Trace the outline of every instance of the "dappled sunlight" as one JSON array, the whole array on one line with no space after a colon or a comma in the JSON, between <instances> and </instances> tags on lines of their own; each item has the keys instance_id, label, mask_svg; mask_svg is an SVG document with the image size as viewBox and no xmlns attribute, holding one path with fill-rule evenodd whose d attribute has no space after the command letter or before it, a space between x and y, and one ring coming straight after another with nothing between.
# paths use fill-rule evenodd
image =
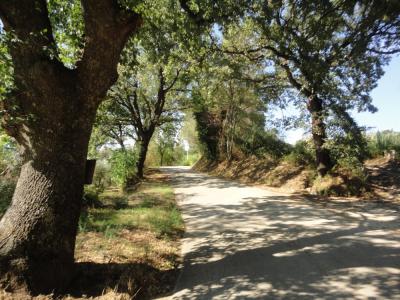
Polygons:
<instances>
[{"instance_id":1,"label":"dappled sunlight","mask_svg":"<svg viewBox=\"0 0 400 300\"><path fill-rule=\"evenodd\" d=\"M328 252L331 247L331 245L327 244L323 244L319 245L316 245L304 247L300 249L292 250L276 253L273 254L274 257L284 257L293 256L297 255L302 252L305 253L321 253Z\"/></svg>"},{"instance_id":2,"label":"dappled sunlight","mask_svg":"<svg viewBox=\"0 0 400 300\"><path fill-rule=\"evenodd\" d=\"M400 297L400 233L400 220L398 211L389 207L350 205L342 204L338 207L331 205L323 205L285 194L279 194L265 190L186 171L170 169L168 172L174 173L176 193L183 211L187 232L184 238L182 251L185 256L184 268L176 289L175 299L262 299L269 298L310 299L314 298L325 299L347 298L354 299Z\"/></svg>"},{"instance_id":3,"label":"dappled sunlight","mask_svg":"<svg viewBox=\"0 0 400 300\"><path fill-rule=\"evenodd\" d=\"M373 231L368 231L352 236L347 236L341 237L338 239L351 240L355 241L355 240L382 246L395 248L400 249L400 230L371 230Z\"/></svg>"},{"instance_id":4,"label":"dappled sunlight","mask_svg":"<svg viewBox=\"0 0 400 300\"><path fill-rule=\"evenodd\" d=\"M313 287L320 289L325 289L331 293L340 294L347 294L352 295L353 299L386 299L390 298L390 294L386 291L395 291L399 289L400 270L395 268L386 268L356 267L354 268L349 268L336 271L324 277L320 282L313 284ZM399 298L397 293L397 298L391 298L394 299L398 299Z\"/></svg>"}]
</instances>

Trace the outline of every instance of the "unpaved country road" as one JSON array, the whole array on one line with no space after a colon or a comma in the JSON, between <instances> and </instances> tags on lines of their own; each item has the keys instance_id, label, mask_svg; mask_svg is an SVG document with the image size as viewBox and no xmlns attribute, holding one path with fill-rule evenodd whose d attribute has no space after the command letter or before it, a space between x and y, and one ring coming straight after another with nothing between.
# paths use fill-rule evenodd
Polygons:
<instances>
[{"instance_id":1,"label":"unpaved country road","mask_svg":"<svg viewBox=\"0 0 400 300\"><path fill-rule=\"evenodd\" d=\"M170 173L182 209L187 231L183 241L184 265L172 299L400 299L400 217L398 209L381 205L361 205L352 207L348 205L330 205L326 208L322 205L265 190L211 177L182 168L165 168L164 171Z\"/></svg>"}]
</instances>

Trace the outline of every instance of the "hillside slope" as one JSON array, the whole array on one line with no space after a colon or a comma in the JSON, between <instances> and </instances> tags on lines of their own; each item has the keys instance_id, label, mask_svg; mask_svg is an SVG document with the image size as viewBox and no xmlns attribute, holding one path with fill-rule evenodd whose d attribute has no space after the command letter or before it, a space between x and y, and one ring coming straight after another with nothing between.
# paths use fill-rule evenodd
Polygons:
<instances>
[{"instance_id":1,"label":"hillside slope","mask_svg":"<svg viewBox=\"0 0 400 300\"><path fill-rule=\"evenodd\" d=\"M252 156L238 161L237 159L230 162L225 161L218 163L208 161L202 157L194 166L193 169L201 172L205 172L213 175L231 179L250 184L258 184L286 192L314 194L336 196L356 196L361 199L367 199L379 201L386 201L395 202L400 204L400 162L383 157L365 162L365 179L351 178L345 174L336 174L332 176L328 176L324 179L317 178L315 171L311 168L303 165L293 164L286 161L278 161L266 158L262 159Z\"/></svg>"}]
</instances>

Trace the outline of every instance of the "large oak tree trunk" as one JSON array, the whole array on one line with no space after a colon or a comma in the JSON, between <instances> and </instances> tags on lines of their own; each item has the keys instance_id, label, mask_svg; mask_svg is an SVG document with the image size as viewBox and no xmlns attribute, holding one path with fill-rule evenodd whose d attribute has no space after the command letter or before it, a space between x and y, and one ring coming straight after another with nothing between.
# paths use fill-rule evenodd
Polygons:
<instances>
[{"instance_id":1,"label":"large oak tree trunk","mask_svg":"<svg viewBox=\"0 0 400 300\"><path fill-rule=\"evenodd\" d=\"M117 65L120 54L128 38L140 25L141 19L137 14L123 10L116 0L106 0L100 1L82 0L83 14L85 25L85 44L82 58L73 70L66 68L56 57L48 54L57 52L48 13L46 0L2 0L0 4L0 16L7 32L11 32L18 37L10 41L9 48L13 62L15 89L8 96L2 108L5 112L2 124L10 135L17 139L23 159L23 165L11 205L0 222L0 287L11 289L26 289L33 294L60 291L68 284L73 275L75 239L80 211L88 144L96 110L109 88L117 79Z\"/></svg>"},{"instance_id":2,"label":"large oak tree trunk","mask_svg":"<svg viewBox=\"0 0 400 300\"><path fill-rule=\"evenodd\" d=\"M69 283L73 273L75 240L80 212L85 167L86 151L91 131L87 127L70 131L71 128L65 128L56 141L44 131L34 138L43 142L34 147L35 156L27 160L23 165L13 198L12 204L0 222L0 266L3 273L2 283L10 288L25 288L34 294L62 290ZM51 155L50 150L56 152Z\"/></svg>"},{"instance_id":3,"label":"large oak tree trunk","mask_svg":"<svg viewBox=\"0 0 400 300\"><path fill-rule=\"evenodd\" d=\"M30 114L38 117L24 118L19 124L6 123L6 129L18 140L23 164L11 205L0 222L0 284L12 290L23 288L34 294L60 291L68 285L73 275L75 239L80 212L88 144L97 107L88 94L82 92L71 73L56 68L57 72L47 78L42 78L36 81L39 86L46 82L47 86L41 86L40 90L35 90L26 98L16 98L9 104L18 103L22 115Z\"/></svg>"},{"instance_id":4,"label":"large oak tree trunk","mask_svg":"<svg viewBox=\"0 0 400 300\"><path fill-rule=\"evenodd\" d=\"M313 94L308 100L307 106L309 111L311 115L312 127L312 133L313 141L315 149L317 169L319 175L324 176L331 170L332 166L332 162L329 151L326 147L325 144L327 136L326 135L326 127L324 121L324 114L322 100Z\"/></svg>"}]
</instances>

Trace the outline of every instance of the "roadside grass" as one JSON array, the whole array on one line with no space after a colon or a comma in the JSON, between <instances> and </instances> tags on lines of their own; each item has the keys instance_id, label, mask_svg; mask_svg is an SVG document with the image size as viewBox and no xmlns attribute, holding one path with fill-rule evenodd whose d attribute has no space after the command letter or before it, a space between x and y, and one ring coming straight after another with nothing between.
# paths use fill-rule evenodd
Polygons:
<instances>
[{"instance_id":1,"label":"roadside grass","mask_svg":"<svg viewBox=\"0 0 400 300\"><path fill-rule=\"evenodd\" d=\"M140 185L137 190L125 193L115 188L108 189L98 197L100 201L98 207L88 207L83 210L80 219L75 251L75 259L77 263L76 275L71 285L63 295L46 295L34 297L7 293L0 291L0 299L33 299L38 300L61 299L65 300L74 299L100 299L104 300L113 299L151 299L167 295L172 292L178 273L178 267L181 263L180 250L180 239L184 230L184 224L166 175L153 170Z\"/></svg>"},{"instance_id":2,"label":"roadside grass","mask_svg":"<svg viewBox=\"0 0 400 300\"><path fill-rule=\"evenodd\" d=\"M94 208L84 211L81 216L79 224L80 233L91 232L95 232L102 233L105 237L110 237L122 230L146 230L155 233L157 237L161 237L165 239L171 239L175 238L181 234L183 230L183 223L180 212L176 206L173 191L167 184L154 182L144 182L137 192L127 195L117 190L108 190L104 194L100 195L99 200L106 206L103 208Z\"/></svg>"},{"instance_id":3,"label":"roadside grass","mask_svg":"<svg viewBox=\"0 0 400 300\"><path fill-rule=\"evenodd\" d=\"M146 299L166 294L172 290L177 274L177 268L180 262L179 240L184 230L184 226L180 211L177 207L173 190L168 184L168 180L163 174L153 171L135 192L125 193L117 189L108 189L98 197L104 206L100 208L89 208L82 213L79 224L79 232L76 245L76 261L81 264L84 279L80 279L74 290L83 290L80 294L95 295L100 293L105 296L110 293L124 295L141 299ZM94 287L94 291L86 289L89 286Z\"/></svg>"}]
</instances>

